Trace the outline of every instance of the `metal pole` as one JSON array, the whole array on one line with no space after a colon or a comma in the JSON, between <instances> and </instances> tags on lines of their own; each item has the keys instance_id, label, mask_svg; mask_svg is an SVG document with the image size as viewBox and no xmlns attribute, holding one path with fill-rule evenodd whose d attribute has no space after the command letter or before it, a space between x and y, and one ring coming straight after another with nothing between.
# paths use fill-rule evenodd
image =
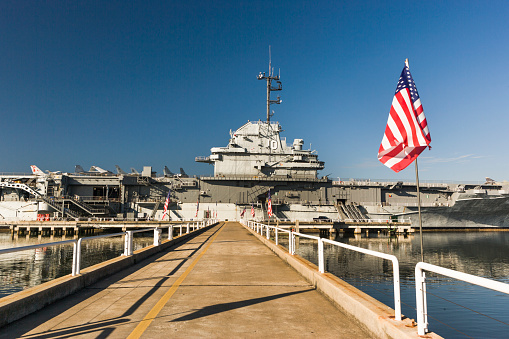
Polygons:
<instances>
[{"instance_id":1,"label":"metal pole","mask_svg":"<svg viewBox=\"0 0 509 339\"><path fill-rule=\"evenodd\" d=\"M325 272L324 267L324 246L323 242L321 238L319 238L318 241L318 261L319 265L318 265L320 274Z\"/></svg>"},{"instance_id":2,"label":"metal pole","mask_svg":"<svg viewBox=\"0 0 509 339\"><path fill-rule=\"evenodd\" d=\"M269 232L270 220L270 216L269 218L267 228L267 233L266 231L267 235L267 239L269 239Z\"/></svg>"},{"instance_id":3,"label":"metal pole","mask_svg":"<svg viewBox=\"0 0 509 339\"><path fill-rule=\"evenodd\" d=\"M419 226L420 233L420 237L421 257L421 261L424 262L423 245L423 234L422 227L421 206L421 201L420 196L419 181L418 170L417 157L415 160L416 180L417 193L418 203Z\"/></svg>"}]
</instances>

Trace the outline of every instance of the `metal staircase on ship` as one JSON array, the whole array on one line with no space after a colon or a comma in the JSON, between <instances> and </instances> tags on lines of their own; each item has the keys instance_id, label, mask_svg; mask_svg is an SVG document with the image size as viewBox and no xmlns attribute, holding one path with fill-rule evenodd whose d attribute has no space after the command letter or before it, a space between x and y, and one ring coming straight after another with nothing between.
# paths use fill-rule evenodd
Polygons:
<instances>
[{"instance_id":1,"label":"metal staircase on ship","mask_svg":"<svg viewBox=\"0 0 509 339\"><path fill-rule=\"evenodd\" d=\"M341 218L341 219L345 220L348 219L354 221L362 221L368 219L370 219L365 215L364 215L357 205L351 204L345 204L342 202L338 202L340 203L335 204L335 206Z\"/></svg>"}]
</instances>

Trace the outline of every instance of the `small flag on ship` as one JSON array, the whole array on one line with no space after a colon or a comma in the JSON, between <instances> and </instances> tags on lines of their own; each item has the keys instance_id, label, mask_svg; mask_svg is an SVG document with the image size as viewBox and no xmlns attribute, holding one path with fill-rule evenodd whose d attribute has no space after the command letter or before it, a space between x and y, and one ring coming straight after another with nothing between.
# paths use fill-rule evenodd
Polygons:
<instances>
[{"instance_id":1,"label":"small flag on ship","mask_svg":"<svg viewBox=\"0 0 509 339\"><path fill-rule=\"evenodd\" d=\"M195 217L198 217L199 205L199 198L197 201L197 208Z\"/></svg>"},{"instance_id":2,"label":"small flag on ship","mask_svg":"<svg viewBox=\"0 0 509 339\"><path fill-rule=\"evenodd\" d=\"M245 211L246 213L246 208L244 208L240 215L242 217L244 217Z\"/></svg>"},{"instance_id":3,"label":"small flag on ship","mask_svg":"<svg viewBox=\"0 0 509 339\"><path fill-rule=\"evenodd\" d=\"M167 196L164 206L164 210L162 218L163 221L167 213L168 209L169 201L170 201L171 189L170 189Z\"/></svg>"},{"instance_id":4,"label":"small flag on ship","mask_svg":"<svg viewBox=\"0 0 509 339\"><path fill-rule=\"evenodd\" d=\"M255 215L254 205L252 202L251 210L251 214L254 219Z\"/></svg>"},{"instance_id":5,"label":"small flag on ship","mask_svg":"<svg viewBox=\"0 0 509 339\"><path fill-rule=\"evenodd\" d=\"M271 218L273 214L272 211L272 205L270 191L269 189L268 196L268 213L269 219Z\"/></svg>"},{"instance_id":6,"label":"small flag on ship","mask_svg":"<svg viewBox=\"0 0 509 339\"><path fill-rule=\"evenodd\" d=\"M401 171L417 158L420 153L430 144L431 140L426 118L425 117L418 92L413 79L410 73L408 62L405 62L405 66L399 79L391 107L384 135L378 153L378 158L382 163L396 172Z\"/></svg>"}]
</instances>

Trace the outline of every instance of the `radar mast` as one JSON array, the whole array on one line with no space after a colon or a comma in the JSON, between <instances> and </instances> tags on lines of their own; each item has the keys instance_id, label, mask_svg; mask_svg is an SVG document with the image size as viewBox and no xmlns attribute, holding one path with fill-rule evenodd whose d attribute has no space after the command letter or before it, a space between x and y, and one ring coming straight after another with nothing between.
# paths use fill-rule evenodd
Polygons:
<instances>
[{"instance_id":1,"label":"radar mast","mask_svg":"<svg viewBox=\"0 0 509 339\"><path fill-rule=\"evenodd\" d=\"M264 72L260 72L257 78L260 80L266 80L267 84L267 124L271 123L270 122L270 117L274 114L270 112L270 104L280 104L282 101L280 97L281 96L277 96L276 100L271 100L271 94L270 96L271 91L282 91L282 84L280 80L280 71L278 75L274 76L274 71L271 65L271 56L270 45L269 48L269 71L267 76ZM272 87L272 83L273 79L277 83L277 87Z\"/></svg>"}]
</instances>

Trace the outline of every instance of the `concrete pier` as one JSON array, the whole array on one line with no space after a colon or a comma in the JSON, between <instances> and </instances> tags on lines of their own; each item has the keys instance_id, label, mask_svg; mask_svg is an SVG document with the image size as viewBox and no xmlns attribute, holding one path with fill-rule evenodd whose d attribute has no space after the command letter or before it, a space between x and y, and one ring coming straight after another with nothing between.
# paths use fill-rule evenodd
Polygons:
<instances>
[{"instance_id":1,"label":"concrete pier","mask_svg":"<svg viewBox=\"0 0 509 339\"><path fill-rule=\"evenodd\" d=\"M407 234L414 233L410 223L397 222L355 221L301 221L297 220L295 221L278 221L278 227L285 229L293 229L297 232L305 233L308 232L318 232L327 236L332 236L336 233L348 232L358 234L372 232L384 232L398 234Z\"/></svg>"},{"instance_id":2,"label":"concrete pier","mask_svg":"<svg viewBox=\"0 0 509 339\"><path fill-rule=\"evenodd\" d=\"M0 226L9 227L12 233L17 235L36 234L55 235L59 235L68 234L66 235L92 234L99 229L104 230L123 231L147 228L165 227L171 224L178 228L186 227L188 222L176 221L169 222L155 221L140 221L118 220L91 220L87 221L81 220L72 221L56 220L48 221L27 221L5 222L0 222ZM201 227L203 222L194 221L189 223L193 230Z\"/></svg>"},{"instance_id":3,"label":"concrete pier","mask_svg":"<svg viewBox=\"0 0 509 339\"><path fill-rule=\"evenodd\" d=\"M116 338L201 337L221 338L228 337L305 337L309 336L326 337L365 338L370 336L357 324L340 311L300 275L276 256L247 230L233 221L212 228L170 251L166 251L80 291L37 312L2 328L0 332L0 338L27 337L108 337Z\"/></svg>"}]
</instances>

